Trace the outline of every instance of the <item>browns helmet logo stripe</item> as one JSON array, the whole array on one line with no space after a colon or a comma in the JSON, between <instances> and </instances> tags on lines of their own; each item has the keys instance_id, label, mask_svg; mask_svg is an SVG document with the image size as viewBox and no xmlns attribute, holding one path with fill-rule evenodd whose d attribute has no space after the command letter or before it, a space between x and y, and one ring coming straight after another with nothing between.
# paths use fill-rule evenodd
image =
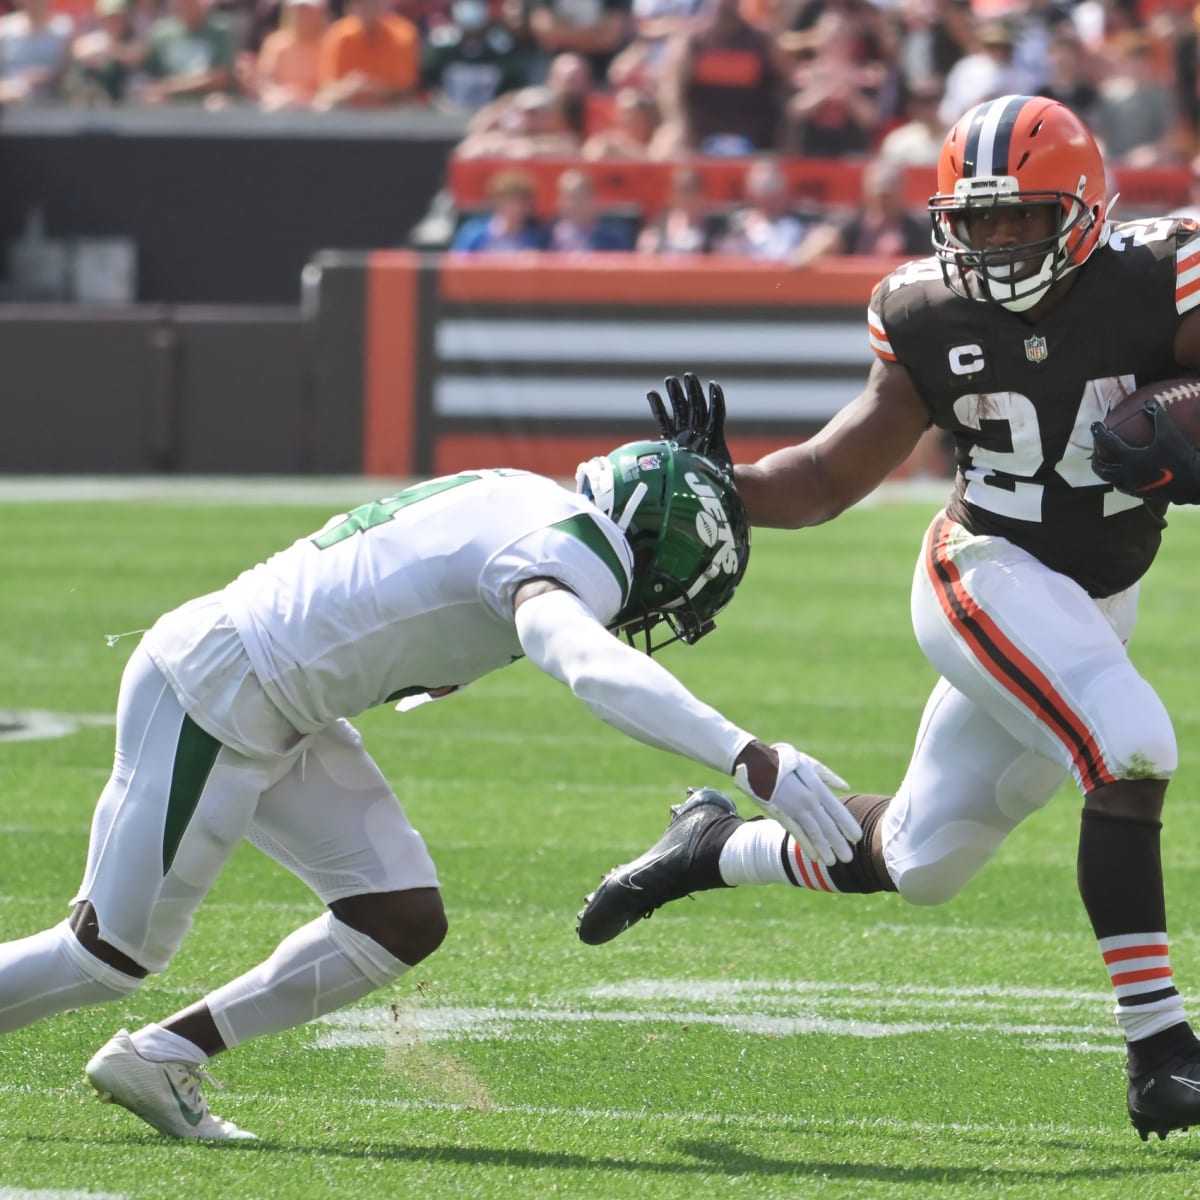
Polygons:
<instances>
[{"instance_id":1,"label":"browns helmet logo stripe","mask_svg":"<svg viewBox=\"0 0 1200 1200\"><path fill-rule=\"evenodd\" d=\"M1012 135L1018 117L1029 98L1024 96L1009 96L981 105L971 121L963 151L962 176L967 177L1012 175L1008 162Z\"/></svg>"}]
</instances>

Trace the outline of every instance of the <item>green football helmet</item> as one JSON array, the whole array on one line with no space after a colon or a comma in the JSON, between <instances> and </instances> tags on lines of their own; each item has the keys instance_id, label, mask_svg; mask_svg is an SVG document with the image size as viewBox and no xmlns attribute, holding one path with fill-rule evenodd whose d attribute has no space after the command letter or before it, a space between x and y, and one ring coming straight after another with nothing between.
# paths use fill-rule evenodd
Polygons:
<instances>
[{"instance_id":1,"label":"green football helmet","mask_svg":"<svg viewBox=\"0 0 1200 1200\"><path fill-rule=\"evenodd\" d=\"M668 441L640 441L621 446L607 454L580 464L576 476L577 490L588 497L623 530L633 552L634 566L629 599L611 627L633 643L642 636L647 654L679 640L692 644L715 627L715 617L729 603L747 567L751 535L744 508L730 478L708 459ZM672 633L655 643L650 632L664 622Z\"/></svg>"}]
</instances>

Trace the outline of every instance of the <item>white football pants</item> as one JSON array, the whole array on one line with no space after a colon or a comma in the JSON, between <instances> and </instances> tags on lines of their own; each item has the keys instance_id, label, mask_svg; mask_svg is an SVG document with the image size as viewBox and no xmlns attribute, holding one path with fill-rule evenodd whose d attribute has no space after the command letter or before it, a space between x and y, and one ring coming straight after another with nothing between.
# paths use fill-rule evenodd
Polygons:
<instances>
[{"instance_id":1,"label":"white football pants","mask_svg":"<svg viewBox=\"0 0 1200 1200\"><path fill-rule=\"evenodd\" d=\"M1178 762L1171 720L1155 692L1134 668L1124 647L1136 621L1137 587L1101 601L1093 600L1082 588L1002 538L972 535L940 513L927 532L912 584L912 618L920 647L941 676L925 708L908 771L885 815L881 831L886 865L902 896L917 904L936 904L951 898L981 869L1020 821L1046 803L1070 774L1083 793L1121 778L1170 778Z\"/></svg>"},{"instance_id":2,"label":"white football pants","mask_svg":"<svg viewBox=\"0 0 1200 1200\"><path fill-rule=\"evenodd\" d=\"M192 721L141 645L127 663L118 697L115 766L95 811L84 879L74 901L91 900L96 910L101 938L152 972L163 970L186 936L195 911L238 843L245 837L303 881L325 904L353 895L438 886L436 870L423 841L349 722L337 721L301 741L288 753L250 757L220 744Z\"/></svg>"}]
</instances>

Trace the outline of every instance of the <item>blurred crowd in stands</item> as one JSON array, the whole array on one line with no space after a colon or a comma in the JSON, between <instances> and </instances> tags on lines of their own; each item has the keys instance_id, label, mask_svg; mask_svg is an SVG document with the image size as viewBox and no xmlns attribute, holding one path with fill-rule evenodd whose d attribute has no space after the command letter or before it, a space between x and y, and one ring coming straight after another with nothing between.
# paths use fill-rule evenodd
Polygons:
<instances>
[{"instance_id":1,"label":"blurred crowd in stands","mask_svg":"<svg viewBox=\"0 0 1200 1200\"><path fill-rule=\"evenodd\" d=\"M972 103L1007 92L1046 93L1075 108L1095 132L1112 167L1184 166L1196 160L1200 145L1197 69L1200 6L1171 0L0 0L0 105L192 105L290 110L429 108L463 114L468 128L455 156L503 161L488 186L488 211L456 222L452 244L462 250L529 248L735 254L802 264L829 253L926 253L929 224L905 210L896 181L901 168L934 164L945 130ZM522 164L547 157L587 165L645 161L677 164L663 210L629 222L599 210L587 169L564 165L553 214L535 220L533 186ZM860 207L840 220L796 211L780 164L790 156L866 163ZM744 204L713 224L691 160L717 156L746 159Z\"/></svg>"}]
</instances>

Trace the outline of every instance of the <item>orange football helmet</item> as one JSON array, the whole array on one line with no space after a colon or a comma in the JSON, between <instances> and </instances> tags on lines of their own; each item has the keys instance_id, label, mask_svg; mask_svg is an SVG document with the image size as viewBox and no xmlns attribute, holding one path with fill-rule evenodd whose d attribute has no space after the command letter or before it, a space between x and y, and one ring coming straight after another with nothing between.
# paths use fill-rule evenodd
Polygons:
<instances>
[{"instance_id":1,"label":"orange football helmet","mask_svg":"<svg viewBox=\"0 0 1200 1200\"><path fill-rule=\"evenodd\" d=\"M928 204L933 224L933 243L948 286L962 296L997 303L1015 313L1029 309L1044 297L1054 282L1085 262L1100 241L1108 205L1104 164L1096 141L1082 120L1066 106L1049 98L1011 95L984 102L967 111L946 135L938 162L938 191ZM996 248L971 246L966 215L991 206L1052 204L1059 209L1056 232L1048 238ZM978 292L968 289L967 278L978 281Z\"/></svg>"}]
</instances>

